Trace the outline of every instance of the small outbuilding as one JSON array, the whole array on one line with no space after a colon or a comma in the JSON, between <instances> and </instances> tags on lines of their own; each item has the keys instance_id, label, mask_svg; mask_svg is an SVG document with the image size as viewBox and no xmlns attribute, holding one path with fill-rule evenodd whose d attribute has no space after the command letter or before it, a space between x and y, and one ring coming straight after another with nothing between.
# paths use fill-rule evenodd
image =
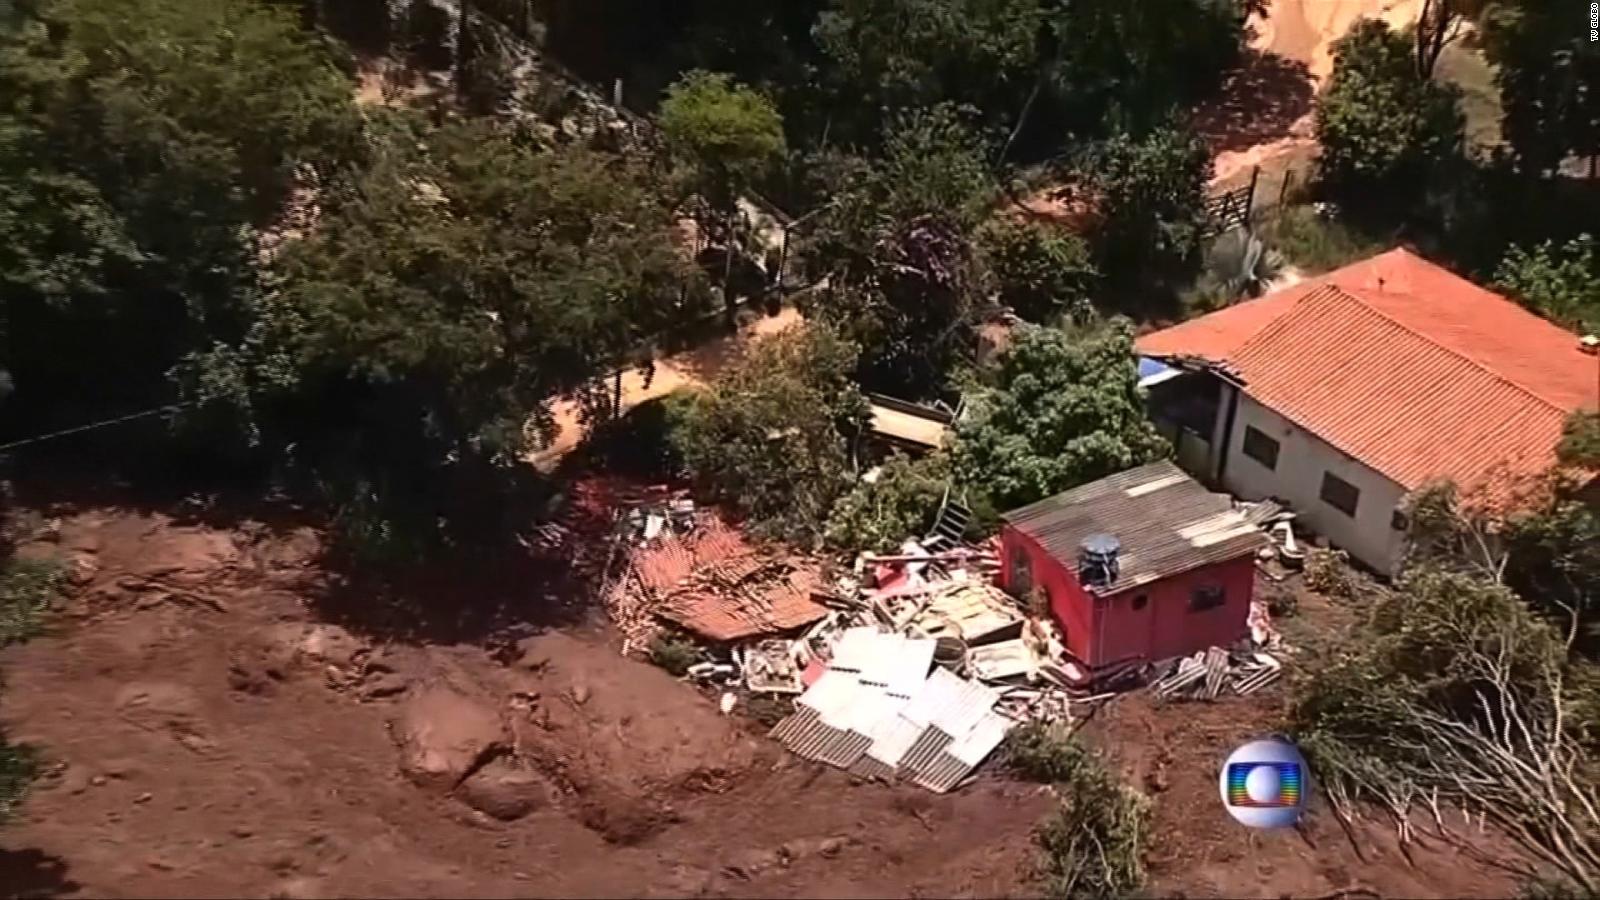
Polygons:
<instances>
[{"instance_id":1,"label":"small outbuilding","mask_svg":"<svg viewBox=\"0 0 1600 900\"><path fill-rule=\"evenodd\" d=\"M1247 634L1247 619L1253 594L1255 556L1269 539L1236 508L1230 498L1210 491L1168 460L1125 471L1003 514L1001 537L1002 558L1001 583L1012 594L1027 601L1041 591L1073 657L1092 672L1131 662L1159 660L1230 644Z\"/></svg>"}]
</instances>

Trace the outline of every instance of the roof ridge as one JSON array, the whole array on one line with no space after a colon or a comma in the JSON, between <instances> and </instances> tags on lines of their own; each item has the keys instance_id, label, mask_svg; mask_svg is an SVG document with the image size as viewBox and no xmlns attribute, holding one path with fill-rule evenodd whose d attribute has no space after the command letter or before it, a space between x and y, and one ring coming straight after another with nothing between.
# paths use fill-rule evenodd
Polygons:
<instances>
[{"instance_id":1,"label":"roof ridge","mask_svg":"<svg viewBox=\"0 0 1600 900\"><path fill-rule=\"evenodd\" d=\"M1329 283L1313 290L1296 302L1292 310L1272 323L1240 346L1238 352L1243 352L1307 304L1334 295L1351 301L1388 323L1446 354L1466 362L1470 366L1507 385L1564 416L1569 412L1566 407L1549 399L1498 371L1461 352L1443 344L1372 305L1356 294L1335 283Z\"/></svg>"}]
</instances>

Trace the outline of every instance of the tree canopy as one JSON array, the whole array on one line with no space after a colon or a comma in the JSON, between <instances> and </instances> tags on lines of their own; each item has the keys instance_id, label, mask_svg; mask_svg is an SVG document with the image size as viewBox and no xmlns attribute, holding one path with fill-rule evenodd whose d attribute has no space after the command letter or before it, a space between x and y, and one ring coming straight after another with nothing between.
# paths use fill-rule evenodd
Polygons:
<instances>
[{"instance_id":1,"label":"tree canopy","mask_svg":"<svg viewBox=\"0 0 1600 900\"><path fill-rule=\"evenodd\" d=\"M1494 63L1503 112L1502 131L1526 173L1543 176L1569 156L1600 157L1600 44L1573 21L1570 7L1553 0L1507 0L1491 4L1482 20L1486 56Z\"/></svg>"},{"instance_id":2,"label":"tree canopy","mask_svg":"<svg viewBox=\"0 0 1600 900\"><path fill-rule=\"evenodd\" d=\"M408 116L376 127L371 164L325 186L316 228L282 247L248 339L209 354L196 364L192 386L201 400L241 403L269 433L296 442L300 458L315 469L350 470L421 503L440 503L441 484L469 472L504 473L553 430L549 403L557 394L587 388L591 408L604 410L603 388L590 380L634 362L650 334L697 312L687 261L679 248L672 212L635 161L573 147L542 149L484 123L447 124L433 130Z\"/></svg>"},{"instance_id":3,"label":"tree canopy","mask_svg":"<svg viewBox=\"0 0 1600 900\"><path fill-rule=\"evenodd\" d=\"M1495 281L1498 286L1540 314L1566 326L1586 333L1600 330L1600 249L1592 236L1585 233L1558 247L1553 241L1547 241L1530 249L1514 245L1505 255L1495 273Z\"/></svg>"},{"instance_id":4,"label":"tree canopy","mask_svg":"<svg viewBox=\"0 0 1600 900\"><path fill-rule=\"evenodd\" d=\"M1170 448L1146 418L1132 347L1132 332L1126 321L1116 320L1096 331L1074 332L1024 325L1010 350L1000 359L992 387L969 400L971 410L959 428L956 446L956 470L963 484L986 493L996 509L1021 505L1166 455Z\"/></svg>"},{"instance_id":5,"label":"tree canopy","mask_svg":"<svg viewBox=\"0 0 1600 900\"><path fill-rule=\"evenodd\" d=\"M1393 209L1418 196L1438 162L1459 152L1464 124L1456 88L1418 76L1411 42L1379 20L1361 20L1348 34L1333 45L1334 65L1329 81L1316 103L1315 122L1321 148L1320 174L1331 197L1355 209Z\"/></svg>"},{"instance_id":6,"label":"tree canopy","mask_svg":"<svg viewBox=\"0 0 1600 900\"><path fill-rule=\"evenodd\" d=\"M14 26L0 34L0 79L9 87L0 98L0 221L7 239L0 251L0 290L4 290L5 360L18 388L9 412L19 420L117 410L171 400L165 372L188 352L240 336L248 324L241 299L250 293L257 233L272 226L297 187L329 175L361 150L350 84L321 46L283 11L246 0L197 4L176 0L42 0L19 9Z\"/></svg>"},{"instance_id":7,"label":"tree canopy","mask_svg":"<svg viewBox=\"0 0 1600 900\"><path fill-rule=\"evenodd\" d=\"M678 433L683 457L692 476L713 496L748 514L760 530L808 545L819 541L835 502L854 480L851 451L865 421L866 405L853 380L857 347L823 326L804 326L759 340L704 393L697 396Z\"/></svg>"},{"instance_id":8,"label":"tree canopy","mask_svg":"<svg viewBox=\"0 0 1600 900\"><path fill-rule=\"evenodd\" d=\"M661 127L672 149L699 173L695 185L718 209L730 206L737 190L746 189L784 155L786 149L782 118L768 99L746 86L734 84L726 74L696 70L690 72L669 88L658 115Z\"/></svg>"}]
</instances>

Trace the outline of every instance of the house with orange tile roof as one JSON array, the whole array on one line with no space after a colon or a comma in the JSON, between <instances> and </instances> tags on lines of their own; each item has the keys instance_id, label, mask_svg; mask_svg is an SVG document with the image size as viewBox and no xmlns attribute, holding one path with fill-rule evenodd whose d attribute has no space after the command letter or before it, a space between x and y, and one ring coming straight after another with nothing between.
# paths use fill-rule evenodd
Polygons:
<instances>
[{"instance_id":1,"label":"house with orange tile roof","mask_svg":"<svg viewBox=\"0 0 1600 900\"><path fill-rule=\"evenodd\" d=\"M1403 549L1403 500L1431 480L1451 479L1473 501L1497 510L1514 507L1551 467L1563 423L1573 410L1600 408L1600 360L1578 336L1404 249L1396 249L1330 273L1136 339L1137 353L1162 373L1148 379L1152 412L1177 448L1180 463L1244 499L1275 498L1287 502L1310 527L1373 568L1392 572Z\"/></svg>"}]
</instances>

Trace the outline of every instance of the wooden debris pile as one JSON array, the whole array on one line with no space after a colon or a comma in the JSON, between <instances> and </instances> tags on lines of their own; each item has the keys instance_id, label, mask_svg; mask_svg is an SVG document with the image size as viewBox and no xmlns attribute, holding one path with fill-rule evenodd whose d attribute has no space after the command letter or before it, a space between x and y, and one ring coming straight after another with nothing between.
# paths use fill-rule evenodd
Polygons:
<instances>
[{"instance_id":1,"label":"wooden debris pile","mask_svg":"<svg viewBox=\"0 0 1600 900\"><path fill-rule=\"evenodd\" d=\"M1207 650L1179 660L1171 672L1153 682L1151 686L1156 695L1165 700L1194 699L1214 700L1226 689L1237 695L1251 694L1280 678L1282 665L1277 659L1265 653L1252 653L1237 664L1228 651L1213 646Z\"/></svg>"}]
</instances>

